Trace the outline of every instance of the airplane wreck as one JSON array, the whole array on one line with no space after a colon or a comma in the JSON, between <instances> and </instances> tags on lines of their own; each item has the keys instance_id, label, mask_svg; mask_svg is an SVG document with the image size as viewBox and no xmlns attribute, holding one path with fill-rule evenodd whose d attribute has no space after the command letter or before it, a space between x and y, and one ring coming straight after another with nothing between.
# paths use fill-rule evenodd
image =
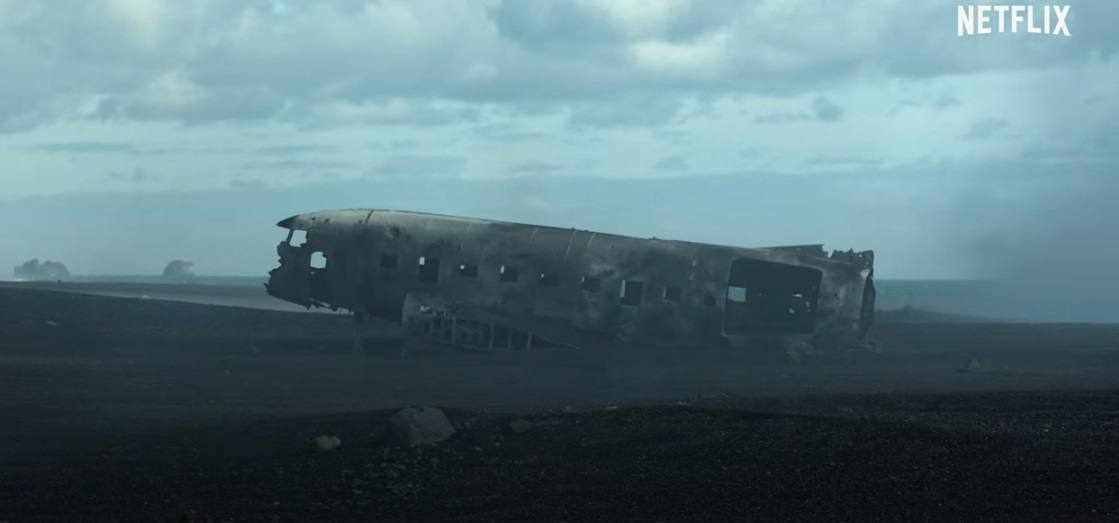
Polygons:
<instances>
[{"instance_id":1,"label":"airplane wreck","mask_svg":"<svg viewBox=\"0 0 1119 523\"><path fill-rule=\"evenodd\" d=\"M278 246L280 265L271 271L266 287L269 295L304 306L349 310L355 316L355 346L360 347L360 324L365 317L377 317L401 323L408 338L426 343L476 349L526 349L543 346L587 347L622 341L646 345L693 346L719 344L737 347L787 347L793 343L822 350L864 346L874 313L873 251L826 253L821 245L746 248L651 238L647 239L581 230L392 210L359 209L315 212L288 217L276 224L288 233Z\"/></svg>"}]
</instances>

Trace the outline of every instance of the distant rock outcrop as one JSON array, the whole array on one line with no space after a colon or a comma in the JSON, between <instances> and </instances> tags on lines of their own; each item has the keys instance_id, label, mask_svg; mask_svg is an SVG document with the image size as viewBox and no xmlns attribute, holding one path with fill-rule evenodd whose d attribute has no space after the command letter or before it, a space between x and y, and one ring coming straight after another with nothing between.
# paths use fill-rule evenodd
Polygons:
<instances>
[{"instance_id":1,"label":"distant rock outcrop","mask_svg":"<svg viewBox=\"0 0 1119 523\"><path fill-rule=\"evenodd\" d=\"M66 266L60 262L48 260L41 262L36 258L27 261L13 269L13 276L18 279L29 280L55 280L70 279L70 274Z\"/></svg>"},{"instance_id":2,"label":"distant rock outcrop","mask_svg":"<svg viewBox=\"0 0 1119 523\"><path fill-rule=\"evenodd\" d=\"M165 267L163 271L162 276L166 278L187 278L195 276L192 267L193 267L193 262L182 260L171 260Z\"/></svg>"}]
</instances>

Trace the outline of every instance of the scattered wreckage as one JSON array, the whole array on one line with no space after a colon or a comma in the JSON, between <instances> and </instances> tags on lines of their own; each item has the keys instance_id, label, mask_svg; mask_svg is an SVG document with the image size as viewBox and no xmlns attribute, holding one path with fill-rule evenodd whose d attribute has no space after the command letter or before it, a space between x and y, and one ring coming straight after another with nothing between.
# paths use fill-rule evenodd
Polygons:
<instances>
[{"instance_id":1,"label":"scattered wreckage","mask_svg":"<svg viewBox=\"0 0 1119 523\"><path fill-rule=\"evenodd\" d=\"M303 213L278 222L288 235L278 246L280 265L271 271L266 291L275 297L304 306L351 310L355 318L355 346L360 347L362 319L373 316L401 323L409 339L474 349L526 349L541 346L585 347L620 341L649 345L695 346L714 343L746 347L841 349L864 346L874 313L873 251L826 253L821 245L749 248L657 239L645 239L581 230L392 210L357 209Z\"/></svg>"}]
</instances>

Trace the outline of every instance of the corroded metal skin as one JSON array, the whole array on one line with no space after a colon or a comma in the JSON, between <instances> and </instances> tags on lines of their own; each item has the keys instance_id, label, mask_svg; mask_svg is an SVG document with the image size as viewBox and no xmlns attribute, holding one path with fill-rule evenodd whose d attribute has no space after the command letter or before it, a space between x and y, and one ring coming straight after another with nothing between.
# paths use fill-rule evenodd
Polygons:
<instances>
[{"instance_id":1,"label":"corroded metal skin","mask_svg":"<svg viewBox=\"0 0 1119 523\"><path fill-rule=\"evenodd\" d=\"M375 316L403 323L408 332L454 345L484 348L523 348L538 344L581 346L620 340L657 345L695 345L716 343L750 347L795 340L821 348L844 348L863 345L873 317L873 252L834 252L829 256L820 245L764 248L746 248L656 239L645 239L580 230L391 210L358 209L315 212L293 216L277 223L290 232L279 245L280 266L270 272L269 294L300 305L348 309L358 317Z\"/></svg>"}]
</instances>

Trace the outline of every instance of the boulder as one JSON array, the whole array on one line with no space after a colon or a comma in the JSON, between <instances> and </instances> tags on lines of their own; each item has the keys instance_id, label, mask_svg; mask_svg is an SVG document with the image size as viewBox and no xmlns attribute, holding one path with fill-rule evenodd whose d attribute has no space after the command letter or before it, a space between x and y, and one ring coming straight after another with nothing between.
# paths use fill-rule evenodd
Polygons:
<instances>
[{"instance_id":1,"label":"boulder","mask_svg":"<svg viewBox=\"0 0 1119 523\"><path fill-rule=\"evenodd\" d=\"M395 436L403 445L416 446L433 444L446 440L454 434L455 430L446 416L440 409L429 407L409 407L401 410L389 418L388 422L391 430Z\"/></svg>"},{"instance_id":2,"label":"boulder","mask_svg":"<svg viewBox=\"0 0 1119 523\"><path fill-rule=\"evenodd\" d=\"M514 433L518 434L526 432L530 430L534 427L534 424L531 422L522 418L518 418L511 421L509 425L510 430Z\"/></svg>"}]
</instances>

